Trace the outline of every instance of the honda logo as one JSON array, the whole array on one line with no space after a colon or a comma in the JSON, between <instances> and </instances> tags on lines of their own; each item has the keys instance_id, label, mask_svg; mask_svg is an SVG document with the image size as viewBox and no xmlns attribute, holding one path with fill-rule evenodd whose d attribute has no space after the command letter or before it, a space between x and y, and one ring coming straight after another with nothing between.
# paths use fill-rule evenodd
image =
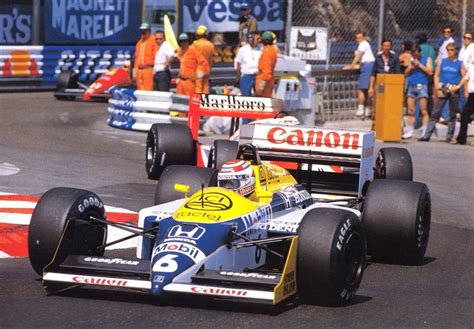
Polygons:
<instances>
[{"instance_id":1,"label":"honda logo","mask_svg":"<svg viewBox=\"0 0 474 329\"><path fill-rule=\"evenodd\" d=\"M200 239L205 232L206 230L203 228L199 226L195 225L176 225L171 228L169 232L168 237L175 237L186 238L196 240Z\"/></svg>"}]
</instances>

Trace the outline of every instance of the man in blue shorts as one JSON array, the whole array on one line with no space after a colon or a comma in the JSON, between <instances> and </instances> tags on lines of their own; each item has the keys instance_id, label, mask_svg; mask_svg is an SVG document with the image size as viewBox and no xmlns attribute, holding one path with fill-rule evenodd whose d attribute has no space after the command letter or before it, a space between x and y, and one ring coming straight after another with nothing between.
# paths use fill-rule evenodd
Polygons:
<instances>
[{"instance_id":1,"label":"man in blue shorts","mask_svg":"<svg viewBox=\"0 0 474 329\"><path fill-rule=\"evenodd\" d=\"M406 69L404 73L406 78L407 90L407 127L405 132L402 137L403 139L414 138L414 125L415 119L414 115L416 106L416 101L418 101L422 117L423 131L422 135L423 135L429 120L428 107L428 86L430 78L433 73L433 66L431 58L422 55L420 46L416 43L412 49L412 55L413 57L410 64Z\"/></svg>"},{"instance_id":2,"label":"man in blue shorts","mask_svg":"<svg viewBox=\"0 0 474 329\"><path fill-rule=\"evenodd\" d=\"M358 83L357 92L358 106L356 114L357 116L362 118L367 117L371 117L371 112L367 105L370 99L368 96L368 91L369 87L370 77L372 73L375 60L371 47L367 40L364 32L357 32L355 35L356 40L358 43L358 47L354 54L354 58L350 66L352 68L356 68L360 62L360 74Z\"/></svg>"}]
</instances>

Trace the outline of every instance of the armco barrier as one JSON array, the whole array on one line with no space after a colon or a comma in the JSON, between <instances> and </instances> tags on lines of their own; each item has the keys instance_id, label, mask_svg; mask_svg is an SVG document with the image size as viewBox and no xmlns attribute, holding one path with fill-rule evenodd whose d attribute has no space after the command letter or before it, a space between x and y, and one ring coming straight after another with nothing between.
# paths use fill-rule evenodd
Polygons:
<instances>
[{"instance_id":1,"label":"armco barrier","mask_svg":"<svg viewBox=\"0 0 474 329\"><path fill-rule=\"evenodd\" d=\"M108 111L110 115L108 122L109 125L117 128L142 131L148 131L153 123L174 123L187 124L187 119L185 115L188 111L189 97L184 95L178 95L170 92L148 91L139 91L131 89L119 88L112 88L110 91L112 97L109 100L109 104Z\"/></svg>"}]
</instances>

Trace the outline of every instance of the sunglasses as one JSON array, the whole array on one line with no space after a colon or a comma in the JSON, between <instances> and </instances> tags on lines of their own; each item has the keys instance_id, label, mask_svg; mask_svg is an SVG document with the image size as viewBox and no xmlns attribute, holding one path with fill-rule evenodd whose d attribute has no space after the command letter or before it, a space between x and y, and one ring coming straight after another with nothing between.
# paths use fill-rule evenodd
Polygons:
<instances>
[{"instance_id":1,"label":"sunglasses","mask_svg":"<svg viewBox=\"0 0 474 329\"><path fill-rule=\"evenodd\" d=\"M472 38L473 37L465 36L462 38L466 40L471 40Z\"/></svg>"}]
</instances>

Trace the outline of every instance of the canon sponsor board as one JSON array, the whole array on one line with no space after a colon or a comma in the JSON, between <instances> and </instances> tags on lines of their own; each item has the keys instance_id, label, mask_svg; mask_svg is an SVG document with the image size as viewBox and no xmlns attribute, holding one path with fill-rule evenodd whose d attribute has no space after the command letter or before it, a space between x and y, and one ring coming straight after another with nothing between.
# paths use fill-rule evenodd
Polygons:
<instances>
[{"instance_id":1,"label":"canon sponsor board","mask_svg":"<svg viewBox=\"0 0 474 329\"><path fill-rule=\"evenodd\" d=\"M44 17L45 43L50 44L95 44L99 43L104 44L132 44L136 42L139 36L139 26L141 22L142 1L134 0L53 0L44 2Z\"/></svg>"},{"instance_id":2,"label":"canon sponsor board","mask_svg":"<svg viewBox=\"0 0 474 329\"><path fill-rule=\"evenodd\" d=\"M180 0L181 30L185 32L194 32L197 27L202 24L206 25L210 32L238 32L241 0ZM279 31L283 30L284 25L285 7L285 2L281 0L251 0L247 1L252 9L252 14L257 20L259 30L266 30Z\"/></svg>"},{"instance_id":3,"label":"canon sponsor board","mask_svg":"<svg viewBox=\"0 0 474 329\"><path fill-rule=\"evenodd\" d=\"M3 2L0 8L0 45L26 45L31 43L31 34L32 12L32 7L25 5L4 5Z\"/></svg>"}]
</instances>

